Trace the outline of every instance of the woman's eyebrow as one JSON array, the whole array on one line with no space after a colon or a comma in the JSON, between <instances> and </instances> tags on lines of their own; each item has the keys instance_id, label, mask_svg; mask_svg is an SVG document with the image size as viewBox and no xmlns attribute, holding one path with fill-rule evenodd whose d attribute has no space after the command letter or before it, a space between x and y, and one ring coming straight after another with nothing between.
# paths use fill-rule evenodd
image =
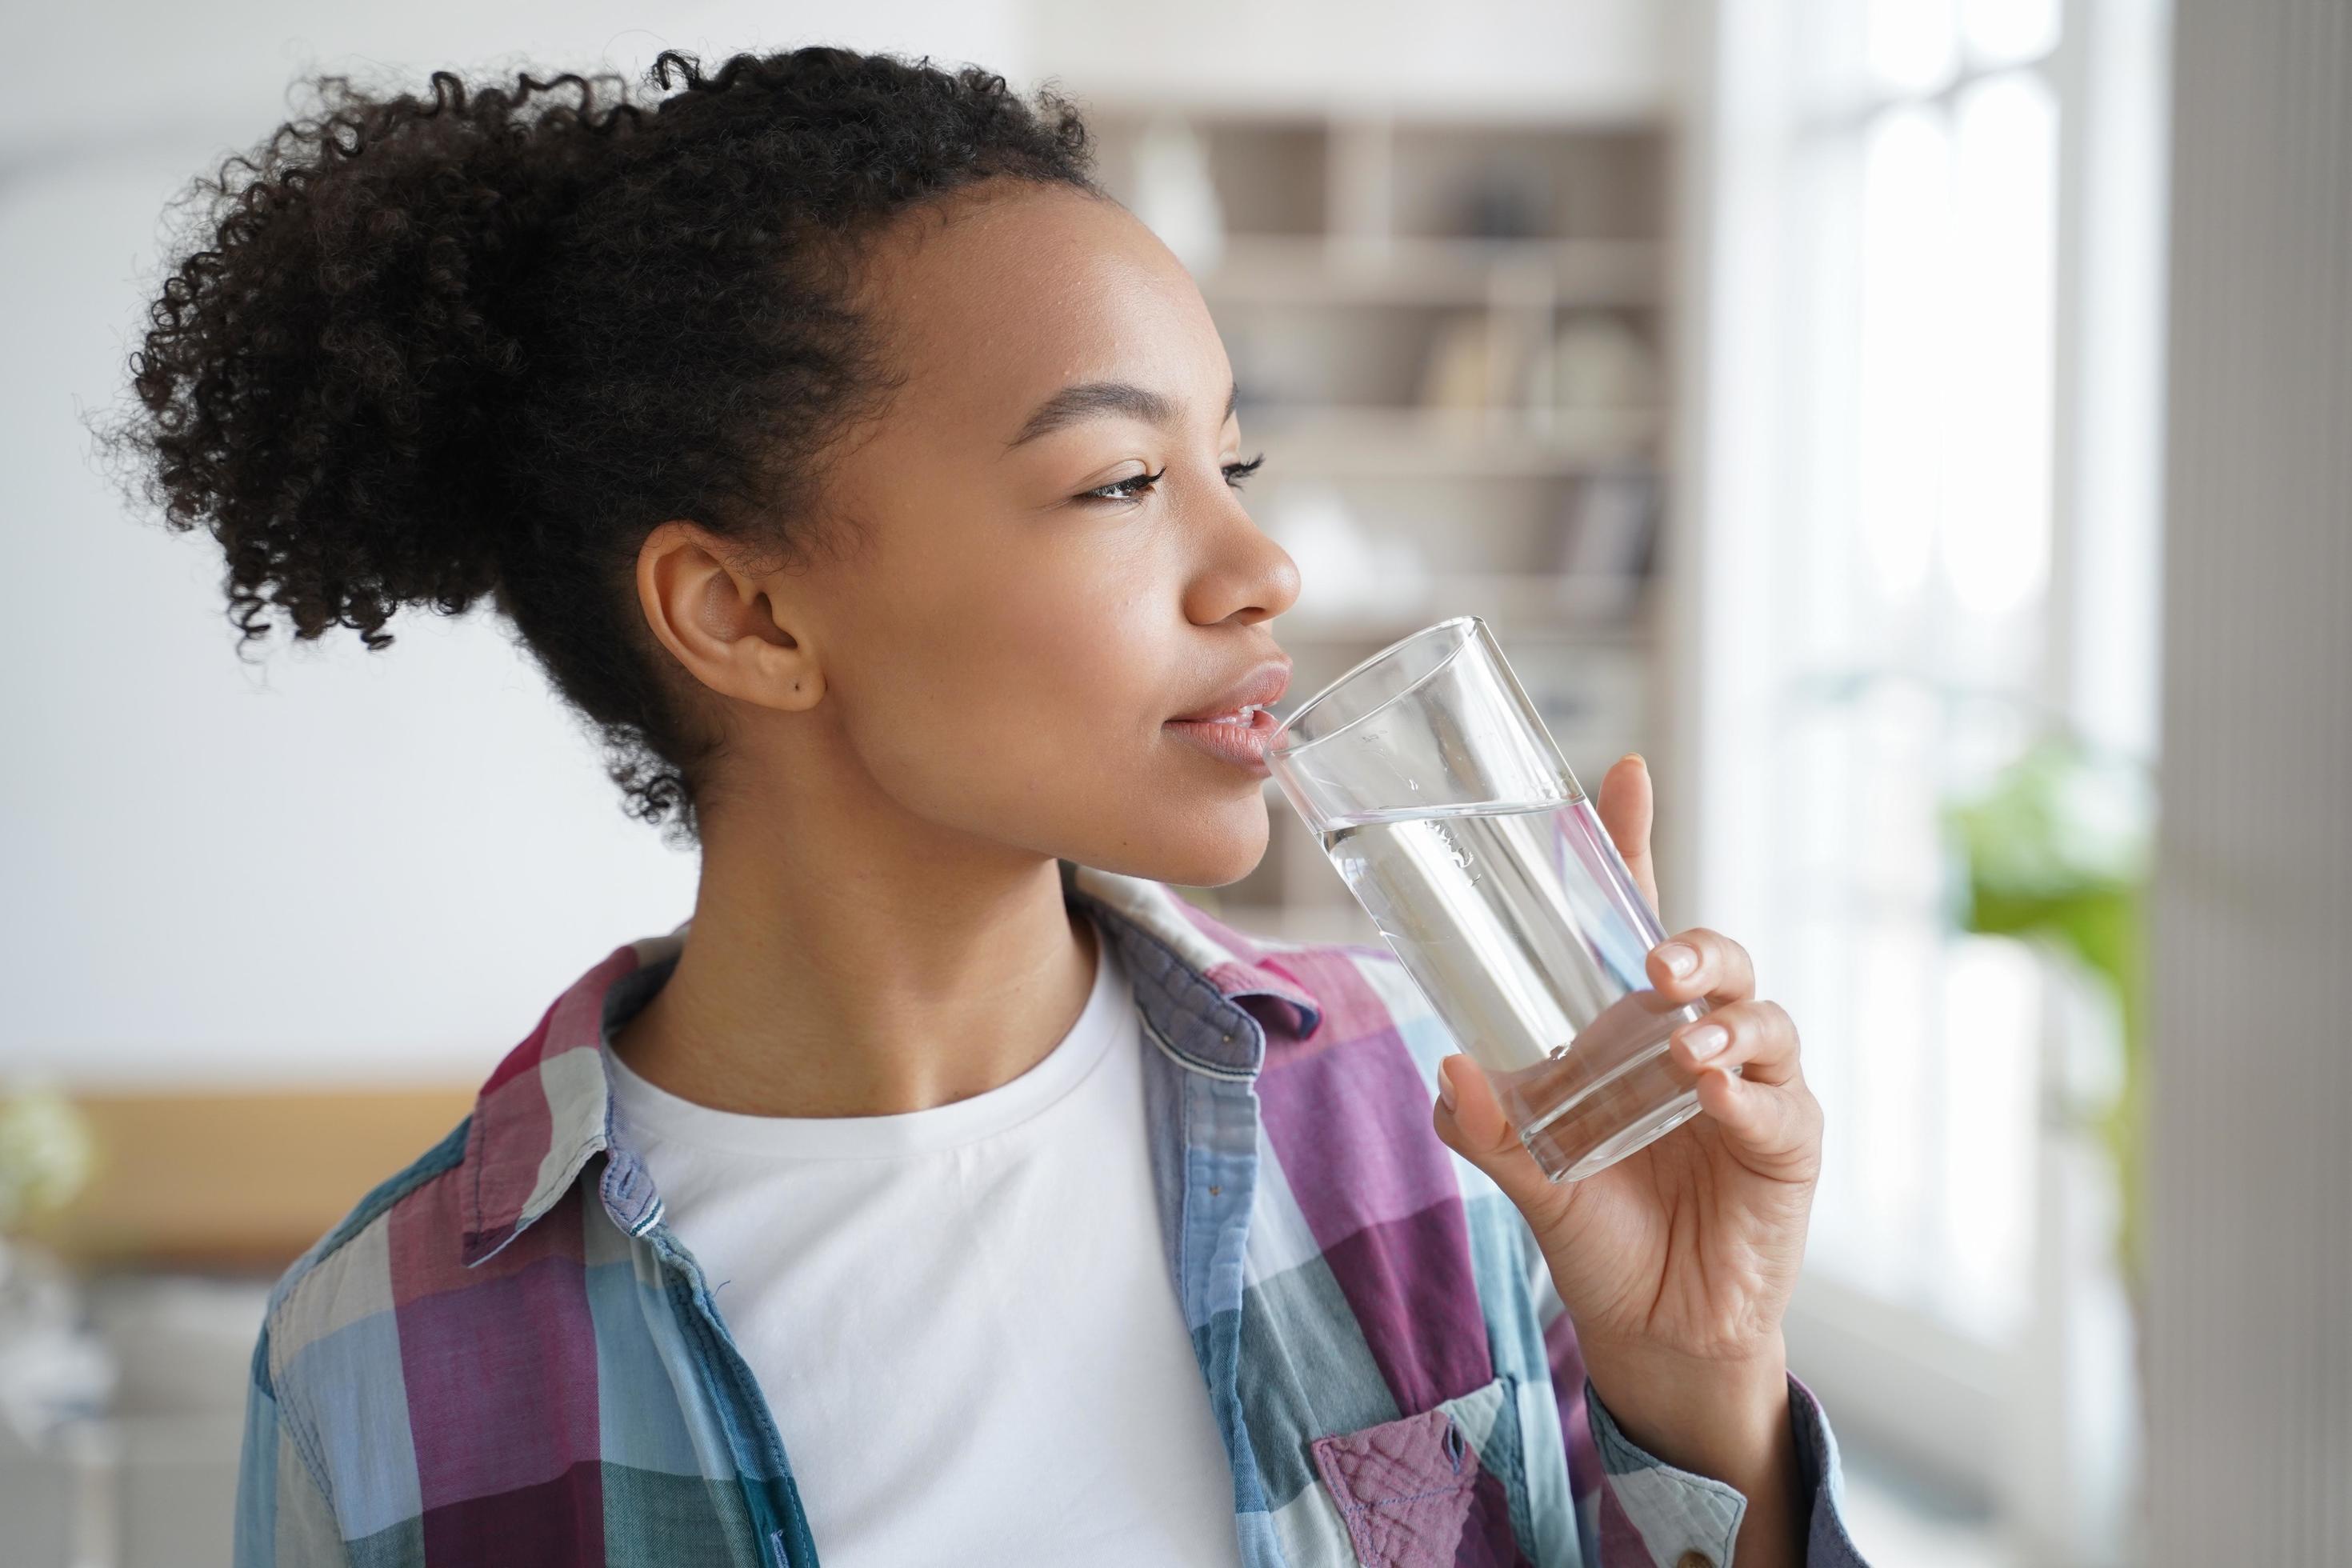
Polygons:
<instances>
[{"instance_id":1,"label":"woman's eyebrow","mask_svg":"<svg viewBox=\"0 0 2352 1568\"><path fill-rule=\"evenodd\" d=\"M1107 415L1122 415L1161 425L1172 423L1181 410L1176 403L1156 392L1131 383L1112 381L1076 384L1060 389L1034 409L1016 435L1005 444L1008 450L1074 423ZM1230 390L1223 417L1230 418L1238 402L1237 382Z\"/></svg>"}]
</instances>

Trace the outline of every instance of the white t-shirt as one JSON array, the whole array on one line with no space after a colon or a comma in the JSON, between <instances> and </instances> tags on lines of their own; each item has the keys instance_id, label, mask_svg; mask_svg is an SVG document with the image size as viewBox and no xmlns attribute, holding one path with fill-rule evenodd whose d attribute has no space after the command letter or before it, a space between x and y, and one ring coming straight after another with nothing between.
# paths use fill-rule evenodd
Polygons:
<instances>
[{"instance_id":1,"label":"white t-shirt","mask_svg":"<svg viewBox=\"0 0 2352 1568\"><path fill-rule=\"evenodd\" d=\"M817 1547L827 1568L875 1568L1239 1564L1231 1470L1165 1261L1145 1138L1139 1026L1129 982L1111 943L1097 934L1096 977L1079 1019L1052 1052L1021 1077L979 1095L912 1113L848 1118L775 1118L713 1110L657 1089L604 1051L625 1136L645 1157L670 1226L700 1265L719 1309L773 1409Z\"/></svg>"}]
</instances>

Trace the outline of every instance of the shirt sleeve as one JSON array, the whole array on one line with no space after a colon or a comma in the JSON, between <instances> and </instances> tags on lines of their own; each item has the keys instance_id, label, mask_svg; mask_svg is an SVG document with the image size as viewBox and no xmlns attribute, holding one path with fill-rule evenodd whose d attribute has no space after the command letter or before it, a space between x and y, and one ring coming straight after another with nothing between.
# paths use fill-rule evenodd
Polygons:
<instances>
[{"instance_id":1,"label":"shirt sleeve","mask_svg":"<svg viewBox=\"0 0 2352 1568\"><path fill-rule=\"evenodd\" d=\"M1569 1457L1581 1561L1597 1568L1723 1568L1729 1563L1748 1500L1728 1483L1672 1467L1628 1439L1589 1384L1573 1328L1531 1236L1528 1233L1528 1284L1534 1296ZM1843 1484L1834 1436L1816 1397L1792 1374L1789 1392L1801 1486L1811 1500L1807 1530L1806 1568L1867 1568L1848 1533L1843 1512Z\"/></svg>"},{"instance_id":2,"label":"shirt sleeve","mask_svg":"<svg viewBox=\"0 0 2352 1568\"><path fill-rule=\"evenodd\" d=\"M1628 1440L1592 1389L1579 1365L1582 1400L1600 1462L1596 1482L1600 1541L1585 1542L1589 1558L1607 1568L1674 1568L1728 1564L1746 1506L1745 1496L1726 1483L1672 1467ZM1806 1568L1865 1568L1864 1561L1848 1536L1842 1512L1842 1488L1834 1440L1816 1398L1793 1374L1788 1382L1801 1484L1808 1499Z\"/></svg>"},{"instance_id":3,"label":"shirt sleeve","mask_svg":"<svg viewBox=\"0 0 2352 1568\"><path fill-rule=\"evenodd\" d=\"M268 1330L265 1324L253 1356L236 1499L233 1561L236 1568L349 1568L350 1559L327 1496L282 1415L269 1367Z\"/></svg>"}]
</instances>

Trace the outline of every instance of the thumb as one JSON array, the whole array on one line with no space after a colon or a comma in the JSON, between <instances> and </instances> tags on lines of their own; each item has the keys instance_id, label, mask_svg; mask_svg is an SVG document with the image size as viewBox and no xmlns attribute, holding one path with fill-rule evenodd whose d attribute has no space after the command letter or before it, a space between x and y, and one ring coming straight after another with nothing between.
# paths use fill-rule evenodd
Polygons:
<instances>
[{"instance_id":1,"label":"thumb","mask_svg":"<svg viewBox=\"0 0 2352 1568\"><path fill-rule=\"evenodd\" d=\"M1629 752L1610 768L1603 777L1593 805L1654 914L1659 912L1659 900L1651 847L1654 810L1653 781L1644 758L1639 752Z\"/></svg>"},{"instance_id":2,"label":"thumb","mask_svg":"<svg viewBox=\"0 0 2352 1568\"><path fill-rule=\"evenodd\" d=\"M1486 1174L1525 1215L1539 1238L1547 1236L1572 1201L1574 1184L1550 1182L1512 1127L1483 1069L1466 1054L1455 1053L1442 1058L1439 1068L1440 1098L1433 1112L1433 1127L1441 1141Z\"/></svg>"}]
</instances>

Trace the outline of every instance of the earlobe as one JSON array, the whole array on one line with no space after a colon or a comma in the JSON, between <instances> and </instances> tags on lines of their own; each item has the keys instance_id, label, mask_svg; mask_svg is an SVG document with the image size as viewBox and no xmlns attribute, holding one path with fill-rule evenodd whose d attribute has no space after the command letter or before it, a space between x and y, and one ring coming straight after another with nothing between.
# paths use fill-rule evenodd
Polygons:
<instances>
[{"instance_id":1,"label":"earlobe","mask_svg":"<svg viewBox=\"0 0 2352 1568\"><path fill-rule=\"evenodd\" d=\"M784 701L779 705L794 710L804 710L814 706L824 690L822 679L812 673L793 679Z\"/></svg>"},{"instance_id":2,"label":"earlobe","mask_svg":"<svg viewBox=\"0 0 2352 1568\"><path fill-rule=\"evenodd\" d=\"M705 634L716 649L713 663L721 668L704 676L705 681L745 700L780 710L802 710L814 707L825 691L822 671L815 666L809 640L784 628L779 607L768 595L749 584L736 584L722 571L705 589L711 601Z\"/></svg>"},{"instance_id":3,"label":"earlobe","mask_svg":"<svg viewBox=\"0 0 2352 1568\"><path fill-rule=\"evenodd\" d=\"M808 639L795 636L782 625L784 608L765 592L754 592L744 609L744 624L736 629L735 652L744 664L743 678L760 689L738 693L762 705L787 710L802 710L814 706L825 690L822 671L815 667Z\"/></svg>"}]
</instances>

